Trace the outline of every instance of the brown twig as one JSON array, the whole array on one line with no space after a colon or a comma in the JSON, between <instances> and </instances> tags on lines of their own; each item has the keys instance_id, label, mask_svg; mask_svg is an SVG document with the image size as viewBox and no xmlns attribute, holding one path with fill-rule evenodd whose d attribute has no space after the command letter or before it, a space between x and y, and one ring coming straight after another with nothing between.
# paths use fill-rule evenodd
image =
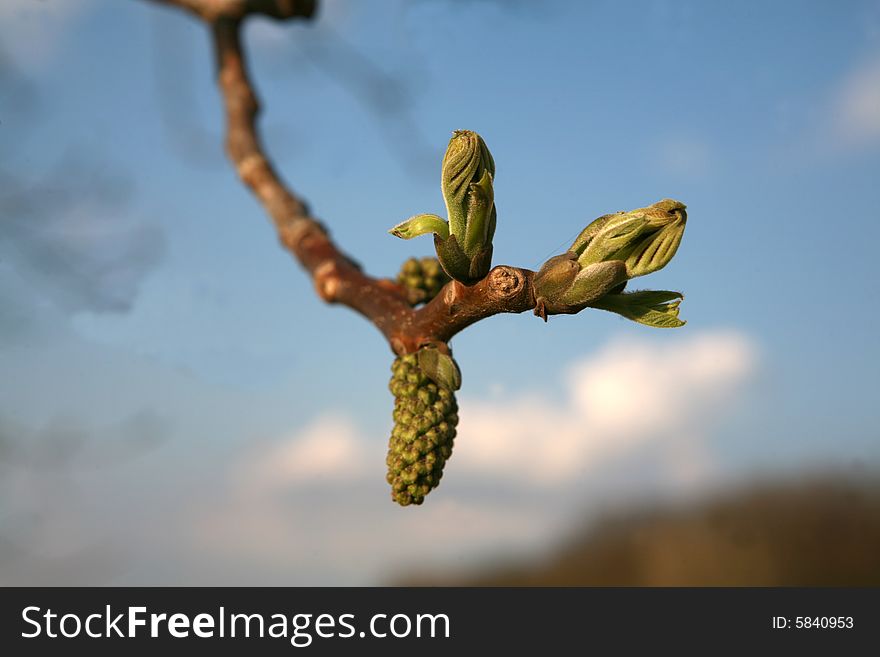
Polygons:
<instances>
[{"instance_id":1,"label":"brown twig","mask_svg":"<svg viewBox=\"0 0 880 657\"><path fill-rule=\"evenodd\" d=\"M153 0L189 10L208 22L213 31L219 84L227 116L227 152L240 177L262 204L274 223L281 242L312 276L318 295L327 302L343 304L359 312L375 324L397 354L412 353L425 344L445 345L458 332L477 321L499 313L520 313L535 307L536 303L532 284L534 271L506 266L496 267L482 280L471 287L452 281L436 298L419 310L411 308L401 290L392 281L373 278L363 273L355 262L335 246L324 227L309 215L306 204L291 191L276 172L264 152L256 126L259 104L249 77L240 37L241 21L250 13L264 13L278 18L311 17L315 2L286 0Z\"/></svg>"}]
</instances>

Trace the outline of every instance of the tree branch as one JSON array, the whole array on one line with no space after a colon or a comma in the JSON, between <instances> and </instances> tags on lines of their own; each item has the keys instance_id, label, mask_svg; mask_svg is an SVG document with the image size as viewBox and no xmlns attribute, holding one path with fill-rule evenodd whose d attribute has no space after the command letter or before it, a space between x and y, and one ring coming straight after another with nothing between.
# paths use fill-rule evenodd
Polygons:
<instances>
[{"instance_id":1,"label":"tree branch","mask_svg":"<svg viewBox=\"0 0 880 657\"><path fill-rule=\"evenodd\" d=\"M240 38L241 22L248 14L261 13L280 18L311 17L315 2L291 0L152 0L186 9L210 24L214 40L218 81L226 112L227 127L226 150L240 178L252 191L272 219L281 242L310 274L320 297L327 302L345 305L359 312L378 327L396 354L413 353L426 344L444 345L457 333L473 323L498 313L520 313L534 308L536 304L533 286L534 271L506 266L495 267L483 280L472 286L465 286L455 281L448 283L438 296L425 306L414 311L406 300L406 295L396 283L386 279L375 279L363 273L355 262L336 247L323 226L310 215L305 202L294 194L276 172L264 151L256 126L259 104L248 74L245 55Z\"/></svg>"},{"instance_id":2,"label":"tree branch","mask_svg":"<svg viewBox=\"0 0 880 657\"><path fill-rule=\"evenodd\" d=\"M353 260L336 248L324 228L309 215L305 203L292 193L275 171L264 153L256 128L259 105L248 75L240 40L241 22L237 19L221 18L212 24L217 62L218 80L225 106L227 119L227 153L242 180L261 202L275 224L281 242L299 261L312 276L318 293L325 301L345 304L369 318L388 338L395 324L413 311L397 291L363 274Z\"/></svg>"},{"instance_id":3,"label":"tree branch","mask_svg":"<svg viewBox=\"0 0 880 657\"><path fill-rule=\"evenodd\" d=\"M410 352L434 340L446 343L456 334L471 324L499 313L520 313L534 308L536 303L532 284L534 273L530 270L501 265L492 269L486 277L473 286L466 286L456 281L449 282L438 296L416 312L412 326L403 326L395 338L404 341L405 352Z\"/></svg>"}]
</instances>

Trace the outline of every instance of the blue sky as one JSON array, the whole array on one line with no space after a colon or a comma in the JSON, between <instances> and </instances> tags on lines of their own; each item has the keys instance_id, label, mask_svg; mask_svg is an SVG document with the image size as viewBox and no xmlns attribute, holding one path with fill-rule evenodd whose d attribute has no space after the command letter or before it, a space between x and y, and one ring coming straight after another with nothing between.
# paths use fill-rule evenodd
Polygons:
<instances>
[{"instance_id":1,"label":"blue sky","mask_svg":"<svg viewBox=\"0 0 880 657\"><path fill-rule=\"evenodd\" d=\"M877 466L878 213L875 196L880 170L880 3L522 2L325 2L314 24L279 24L255 18L245 30L268 150L287 180L371 274L391 276L405 257L431 253L430 239L399 242L386 229L417 212L442 212L438 163L453 128L482 133L497 162L495 262L536 268L596 216L673 197L688 204L689 222L682 246L669 267L639 282L645 287L682 290L686 328L656 331L596 310L543 323L530 315L495 317L468 330L452 343L464 376L461 432L442 484L420 509L397 509L384 488L384 452L393 401L386 390L391 354L376 330L349 311L322 305L222 156L222 117L206 30L182 13L135 0L12 0L0 9L0 357L0 537L8 547L0 581L34 583L370 583L415 565L395 537L409 535L432 567L473 564L490 554L537 551L563 536L573 517L633 498L690 495L761 474L821 469L850 473Z\"/></svg>"}]
</instances>

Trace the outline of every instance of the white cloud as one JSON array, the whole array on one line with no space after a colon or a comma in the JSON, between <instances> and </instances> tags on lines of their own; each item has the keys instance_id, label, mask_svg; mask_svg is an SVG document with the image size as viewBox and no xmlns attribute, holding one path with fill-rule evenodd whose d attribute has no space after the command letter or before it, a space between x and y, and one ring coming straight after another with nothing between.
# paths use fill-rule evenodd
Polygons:
<instances>
[{"instance_id":1,"label":"white cloud","mask_svg":"<svg viewBox=\"0 0 880 657\"><path fill-rule=\"evenodd\" d=\"M706 472L715 467L710 440L718 417L737 400L736 389L756 369L756 350L747 337L735 332L685 333L680 337L614 341L556 375L563 391L555 398L544 388L525 395L461 400L461 430L443 484L421 507L402 509L392 503L384 476L384 444L341 413L327 413L270 442L252 440L256 417L282 402L263 398L257 406L241 397L216 397L187 409L198 419L175 430L189 439L116 467L82 469L92 454L45 472L10 463L0 473L0 489L19 523L4 531L21 549L0 559L0 581L21 583L238 584L376 584L405 574L472 565L483 559L533 554L555 543L605 497L618 500L658 492L671 494L706 486ZM53 544L79 546L85 555L97 539L107 548L93 564L74 554L64 561L66 573L45 570ZM231 452L220 447L245 431L251 438L243 450ZM53 510L32 527L29 513L40 508ZM654 481L641 478L646 458ZM192 390L174 397L192 399ZM213 424L205 427L206 412Z\"/></svg>"},{"instance_id":2,"label":"white cloud","mask_svg":"<svg viewBox=\"0 0 880 657\"><path fill-rule=\"evenodd\" d=\"M298 584L373 584L404 573L470 561L479 555L496 554L506 548L522 550L539 546L558 533L551 514L498 502L491 503L478 499L439 499L418 508L398 509L378 487L365 486L341 496L295 496L255 498L240 490L220 504L196 507L189 512L195 520L187 527L189 560L197 554L206 574L187 572L189 582L268 583L291 582Z\"/></svg>"},{"instance_id":3,"label":"white cloud","mask_svg":"<svg viewBox=\"0 0 880 657\"><path fill-rule=\"evenodd\" d=\"M433 568L472 562L488 555L523 553L541 549L566 530L572 514L583 510L582 482L602 477L604 482L633 476L626 465L642 457L644 446L659 446L656 468L671 491L692 491L705 484L714 464L708 441L717 417L736 400L736 388L756 369L756 349L744 335L734 332L694 334L672 342L640 339L613 342L558 374L564 392L557 399L540 390L515 398L462 399L456 450L447 467L445 483L418 509L398 509L389 500L383 477L384 446L366 436L340 414L326 414L271 446L253 445L230 474L230 489L219 498L195 502L185 515L198 519L188 527L191 552L199 554L206 575L190 572L191 581L216 582L216 572L226 573L226 582L269 582L274 572L297 572L297 583L368 583L380 580L388 573L416 572L426 564ZM506 496L492 494L494 481L508 490L530 491L513 504ZM651 482L626 481L623 491L650 489Z\"/></svg>"},{"instance_id":4,"label":"white cloud","mask_svg":"<svg viewBox=\"0 0 880 657\"><path fill-rule=\"evenodd\" d=\"M207 502L198 500L184 515L197 520L187 527L191 552L198 555L204 574L190 573L191 581L215 582L220 571L229 583L273 582L276 573L287 573L299 583L371 583L404 573L471 563L491 555L528 553L545 547L569 527L571 514L581 511L580 479L597 473L615 456L621 461L639 456L643 444L664 440L663 452L669 452L667 479L675 486L703 482L712 457L704 445L712 430L708 415L724 409L734 386L754 370L754 349L746 338L736 333L692 335L671 343L643 340L612 343L558 375L565 385L562 399L552 399L542 390L515 399L462 400L460 433L446 473L454 472L421 508L401 510L390 502L384 480L384 445L363 435L352 422L337 414L324 415L272 446L251 445L250 455L233 468L228 492ZM494 495L484 486L487 480L501 481L508 488L533 490L514 504L504 495Z\"/></svg>"},{"instance_id":5,"label":"white cloud","mask_svg":"<svg viewBox=\"0 0 880 657\"><path fill-rule=\"evenodd\" d=\"M369 457L365 442L349 419L337 414L328 414L317 418L296 435L267 450L256 459L248 470L248 483L252 484L288 486L292 484L309 483L317 481L350 481L365 471L365 463Z\"/></svg>"},{"instance_id":6,"label":"white cloud","mask_svg":"<svg viewBox=\"0 0 880 657\"><path fill-rule=\"evenodd\" d=\"M537 390L513 399L483 399L463 398L460 402L460 423L454 455L448 467L467 472L469 477L496 477L543 485L563 485L609 458L622 456L649 442L667 440L681 448L680 436L691 436L690 443L698 442L710 433L714 418L733 402L737 386L752 374L756 365L756 348L746 336L733 331L697 334L678 341L625 340L612 342L593 355L580 360L561 375L563 392L557 399ZM320 416L308 426L270 448L260 448L260 456L248 467L247 486L258 482L286 487L323 481L334 483L373 475L377 460L365 439L351 421L338 413Z\"/></svg>"},{"instance_id":7,"label":"white cloud","mask_svg":"<svg viewBox=\"0 0 880 657\"><path fill-rule=\"evenodd\" d=\"M756 359L755 347L741 334L730 332L698 335L676 342L622 341L608 345L593 356L576 363L566 375L563 395L558 400L535 394L506 401L463 401L459 434L453 466L486 476L508 477L545 485L558 485L597 467L608 458L621 456L651 441L675 439L682 434L705 437L711 428L712 418L732 400L731 393L753 371Z\"/></svg>"},{"instance_id":8,"label":"white cloud","mask_svg":"<svg viewBox=\"0 0 880 657\"><path fill-rule=\"evenodd\" d=\"M880 56L859 66L851 72L840 87L833 105L836 133L849 144L853 144L880 139Z\"/></svg>"},{"instance_id":9,"label":"white cloud","mask_svg":"<svg viewBox=\"0 0 880 657\"><path fill-rule=\"evenodd\" d=\"M778 129L789 138L779 145L779 150L770 153L770 164L787 170L828 166L829 162L866 152L880 145L880 50L851 64L838 79L829 84L815 102L806 106L795 97L779 100L776 107Z\"/></svg>"}]
</instances>

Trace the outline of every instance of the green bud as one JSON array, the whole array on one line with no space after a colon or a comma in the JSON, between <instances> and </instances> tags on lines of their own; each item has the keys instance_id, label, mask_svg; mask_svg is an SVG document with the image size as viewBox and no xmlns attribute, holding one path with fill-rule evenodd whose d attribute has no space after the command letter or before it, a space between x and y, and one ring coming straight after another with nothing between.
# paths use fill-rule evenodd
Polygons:
<instances>
[{"instance_id":1,"label":"green bud","mask_svg":"<svg viewBox=\"0 0 880 657\"><path fill-rule=\"evenodd\" d=\"M494 161L483 139L475 132L464 130L456 130L450 140L442 162L441 177L441 189L446 205L451 232L460 242L465 239L471 200L472 185L479 184L488 172L490 188L495 174L495 166Z\"/></svg>"},{"instance_id":2,"label":"green bud","mask_svg":"<svg viewBox=\"0 0 880 657\"><path fill-rule=\"evenodd\" d=\"M617 294L607 294L592 304L593 307L614 312L639 323L658 328L677 328L683 326L686 322L678 318L680 302L684 298L681 293L672 291L653 291L648 290Z\"/></svg>"},{"instance_id":3,"label":"green bud","mask_svg":"<svg viewBox=\"0 0 880 657\"><path fill-rule=\"evenodd\" d=\"M577 255L571 251L564 254L552 257L545 262L535 276L533 281L536 297L550 299L559 299L564 292L570 287L581 268L577 261Z\"/></svg>"},{"instance_id":4,"label":"green bud","mask_svg":"<svg viewBox=\"0 0 880 657\"><path fill-rule=\"evenodd\" d=\"M621 259L626 265L628 277L633 278L651 273L664 267L674 256L682 237L686 222L685 204L669 199L665 199L648 207L601 217L586 227L572 245L571 251L577 254L579 264L583 267L598 262Z\"/></svg>"},{"instance_id":5,"label":"green bud","mask_svg":"<svg viewBox=\"0 0 880 657\"><path fill-rule=\"evenodd\" d=\"M534 284L536 299L535 313L546 321L548 313L570 313L576 311L606 295L626 282L627 276L624 264L619 260L595 263L581 269L574 253L569 252L560 256L556 256L547 261L535 277Z\"/></svg>"},{"instance_id":6,"label":"green bud","mask_svg":"<svg viewBox=\"0 0 880 657\"><path fill-rule=\"evenodd\" d=\"M441 187L449 219L449 237L435 236L435 246L440 262L451 277L467 285L473 284L485 277L491 267L492 245L498 213L495 208L493 183L495 172L494 161L484 141L478 134L471 131L456 131L450 140L443 162L441 176Z\"/></svg>"},{"instance_id":7,"label":"green bud","mask_svg":"<svg viewBox=\"0 0 880 657\"><path fill-rule=\"evenodd\" d=\"M455 131L450 141L442 163L441 187L447 210L448 222L437 215L425 214L417 215L391 229L393 235L406 239L433 232L438 259L449 276L467 285L472 285L485 277L491 267L492 245L497 219L494 197L493 181L495 173L494 161L483 139L476 133L469 131Z\"/></svg>"},{"instance_id":8,"label":"green bud","mask_svg":"<svg viewBox=\"0 0 880 657\"><path fill-rule=\"evenodd\" d=\"M616 312L635 321L652 326L671 327L684 325L677 317L681 294L671 292L642 292L622 294L627 280L657 271L672 259L681 240L686 222L685 205L677 201L665 199L648 207L603 216L590 223L577 237L568 252L548 259L535 276L533 284L536 298L535 314L546 320L548 313L572 313L588 305Z\"/></svg>"},{"instance_id":9,"label":"green bud","mask_svg":"<svg viewBox=\"0 0 880 657\"><path fill-rule=\"evenodd\" d=\"M472 258L468 257L461 247L456 236L451 234L445 241L435 234L434 240L437 256L443 268L450 277L467 285L471 285L479 281L488 273L491 264L492 244L488 245L487 249L479 252Z\"/></svg>"},{"instance_id":10,"label":"green bud","mask_svg":"<svg viewBox=\"0 0 880 657\"><path fill-rule=\"evenodd\" d=\"M606 294L626 280L626 271L619 261L608 261L591 264L585 267L577 274L569 287L560 295L559 299L562 304L574 306L589 304Z\"/></svg>"}]
</instances>

